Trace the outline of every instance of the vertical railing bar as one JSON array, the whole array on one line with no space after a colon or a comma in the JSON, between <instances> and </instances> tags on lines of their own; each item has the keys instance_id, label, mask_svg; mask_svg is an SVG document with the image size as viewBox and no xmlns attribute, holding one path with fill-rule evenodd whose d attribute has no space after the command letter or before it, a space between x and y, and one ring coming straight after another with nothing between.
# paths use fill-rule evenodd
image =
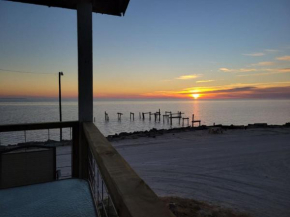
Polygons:
<instances>
[{"instance_id":1,"label":"vertical railing bar","mask_svg":"<svg viewBox=\"0 0 290 217\"><path fill-rule=\"evenodd\" d=\"M109 193L108 195L107 199L108 197L107 202L108 200L107 205L107 212L108 216L110 216L109 207Z\"/></svg>"},{"instance_id":2,"label":"vertical railing bar","mask_svg":"<svg viewBox=\"0 0 290 217\"><path fill-rule=\"evenodd\" d=\"M99 170L97 167L97 192L98 204L99 202Z\"/></svg>"},{"instance_id":3,"label":"vertical railing bar","mask_svg":"<svg viewBox=\"0 0 290 217\"><path fill-rule=\"evenodd\" d=\"M118 215L117 210L113 202L112 201L112 206L114 210L115 214L117 214L118 217ZM110 195L107 196L110 198L111 202L112 200L112 199Z\"/></svg>"},{"instance_id":4,"label":"vertical railing bar","mask_svg":"<svg viewBox=\"0 0 290 217\"><path fill-rule=\"evenodd\" d=\"M104 212L106 217L108 217L107 211L105 205L104 201L102 204L103 209L102 207L102 209Z\"/></svg>"},{"instance_id":5,"label":"vertical railing bar","mask_svg":"<svg viewBox=\"0 0 290 217\"><path fill-rule=\"evenodd\" d=\"M95 191L95 186L96 188L95 183L95 161L93 157L92 155L93 165L93 187L94 185L93 192L95 197L96 192Z\"/></svg>"},{"instance_id":6,"label":"vertical railing bar","mask_svg":"<svg viewBox=\"0 0 290 217\"><path fill-rule=\"evenodd\" d=\"M102 210L102 214L104 213L103 200L103 180L102 178L101 183L102 194L101 197L102 195L101 200ZM102 216L103 216L104 215L102 215Z\"/></svg>"},{"instance_id":7,"label":"vertical railing bar","mask_svg":"<svg viewBox=\"0 0 290 217\"><path fill-rule=\"evenodd\" d=\"M95 159L93 154L90 148L88 148L88 169L89 175L88 177L92 192L93 197L96 204L96 208L99 215L103 217L105 216L108 217L113 215L110 215L114 213L113 217L114 215L118 216L118 213L107 188L106 184L102 178L102 177ZM112 210L110 206L112 206L113 210L111 213L111 209ZM108 201L105 200L107 199Z\"/></svg>"},{"instance_id":8,"label":"vertical railing bar","mask_svg":"<svg viewBox=\"0 0 290 217\"><path fill-rule=\"evenodd\" d=\"M72 177L77 178L79 178L79 140L79 126L77 125L72 127L72 160Z\"/></svg>"},{"instance_id":9,"label":"vertical railing bar","mask_svg":"<svg viewBox=\"0 0 290 217\"><path fill-rule=\"evenodd\" d=\"M103 178L101 182L102 184L101 188L102 186L102 203L103 201Z\"/></svg>"}]
</instances>

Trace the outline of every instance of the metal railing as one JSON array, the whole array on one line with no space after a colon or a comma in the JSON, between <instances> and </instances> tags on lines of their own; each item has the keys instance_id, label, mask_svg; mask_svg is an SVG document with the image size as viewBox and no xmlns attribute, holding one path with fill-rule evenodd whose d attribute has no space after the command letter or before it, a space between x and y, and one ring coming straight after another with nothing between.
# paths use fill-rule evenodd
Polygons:
<instances>
[{"instance_id":1,"label":"metal railing","mask_svg":"<svg viewBox=\"0 0 290 217\"><path fill-rule=\"evenodd\" d=\"M146 216L155 217L172 217L174 216L165 205L151 189L138 175L107 140L94 124L89 122L83 124L83 131L86 145L88 150L87 154L88 158L88 178L91 188L92 194L94 198L97 210L101 217L115 216L124 217L142 217Z\"/></svg>"},{"instance_id":2,"label":"metal railing","mask_svg":"<svg viewBox=\"0 0 290 217\"><path fill-rule=\"evenodd\" d=\"M98 216L103 217L117 217L118 215L117 211L115 207L106 185L103 179L101 174L94 157L90 148L89 147L88 156L88 179L91 189L92 194L98 214Z\"/></svg>"},{"instance_id":3,"label":"metal railing","mask_svg":"<svg viewBox=\"0 0 290 217\"><path fill-rule=\"evenodd\" d=\"M145 216L172 217L174 216L157 196L150 188L137 174L107 140L92 122L85 123L75 122L58 122L56 123L48 123L26 124L0 126L0 133L16 131L24 131L41 130L65 128L72 128L72 141L71 158L65 160L71 162L71 177L84 179L88 180L95 203L95 206L100 217L141 217Z\"/></svg>"},{"instance_id":4,"label":"metal railing","mask_svg":"<svg viewBox=\"0 0 290 217\"><path fill-rule=\"evenodd\" d=\"M58 129L43 129L41 130L30 130L16 131L4 132L0 132L0 145L3 146L15 145L20 143L37 142L60 141L60 130ZM72 129L71 127L69 128L63 128L62 133L62 141L72 140Z\"/></svg>"},{"instance_id":5,"label":"metal railing","mask_svg":"<svg viewBox=\"0 0 290 217\"><path fill-rule=\"evenodd\" d=\"M44 123L24 124L4 125L0 125L0 150L7 150L25 146L24 151L33 148L50 147L56 147L56 169L57 173L56 175L57 179L64 179L73 177L73 159L72 155L73 151L73 144L77 144L76 138L73 138L73 135L79 134L78 129L79 123L75 121L76 122L58 122ZM63 140L60 142L60 128L62 128L63 135Z\"/></svg>"}]
</instances>

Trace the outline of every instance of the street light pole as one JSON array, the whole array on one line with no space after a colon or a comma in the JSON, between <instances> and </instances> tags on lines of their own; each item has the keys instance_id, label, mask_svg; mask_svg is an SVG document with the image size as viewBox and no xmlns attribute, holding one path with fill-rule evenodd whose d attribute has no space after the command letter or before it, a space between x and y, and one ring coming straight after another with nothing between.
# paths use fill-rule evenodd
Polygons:
<instances>
[{"instance_id":1,"label":"street light pole","mask_svg":"<svg viewBox=\"0 0 290 217\"><path fill-rule=\"evenodd\" d=\"M61 99L61 76L65 75L62 73L64 72L59 72L59 108L60 122L62 122L62 114ZM60 141L62 141L62 128L60 128Z\"/></svg>"}]
</instances>

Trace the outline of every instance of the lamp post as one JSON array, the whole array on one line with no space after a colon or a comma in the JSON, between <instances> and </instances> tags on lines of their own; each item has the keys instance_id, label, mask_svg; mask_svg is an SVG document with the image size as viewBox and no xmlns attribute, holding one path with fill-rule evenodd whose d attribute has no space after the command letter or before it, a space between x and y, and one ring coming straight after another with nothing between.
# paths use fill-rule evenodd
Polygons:
<instances>
[{"instance_id":1,"label":"lamp post","mask_svg":"<svg viewBox=\"0 0 290 217\"><path fill-rule=\"evenodd\" d=\"M60 122L62 122L62 115L61 100L61 76L65 75L62 73L64 72L59 72L59 108ZM62 128L60 128L60 141L62 141Z\"/></svg>"}]
</instances>

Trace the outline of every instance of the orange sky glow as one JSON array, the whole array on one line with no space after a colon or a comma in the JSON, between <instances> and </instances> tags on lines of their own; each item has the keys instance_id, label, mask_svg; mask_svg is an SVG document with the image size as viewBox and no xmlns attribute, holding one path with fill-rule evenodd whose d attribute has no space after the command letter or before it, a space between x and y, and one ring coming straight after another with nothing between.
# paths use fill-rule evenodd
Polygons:
<instances>
[{"instance_id":1,"label":"orange sky glow","mask_svg":"<svg viewBox=\"0 0 290 217\"><path fill-rule=\"evenodd\" d=\"M104 99L186 99L191 100L218 99L290 99L290 77L289 0L268 1L261 7L260 1L231 1L231 5L226 1L170 1L165 4L152 1L135 1L131 3L124 17L118 17L93 14L93 73L94 97ZM0 1L1 26L0 43L1 47L0 58L0 98L58 98L58 72L62 70L62 98L78 98L78 55L76 11Z\"/></svg>"}]
</instances>

